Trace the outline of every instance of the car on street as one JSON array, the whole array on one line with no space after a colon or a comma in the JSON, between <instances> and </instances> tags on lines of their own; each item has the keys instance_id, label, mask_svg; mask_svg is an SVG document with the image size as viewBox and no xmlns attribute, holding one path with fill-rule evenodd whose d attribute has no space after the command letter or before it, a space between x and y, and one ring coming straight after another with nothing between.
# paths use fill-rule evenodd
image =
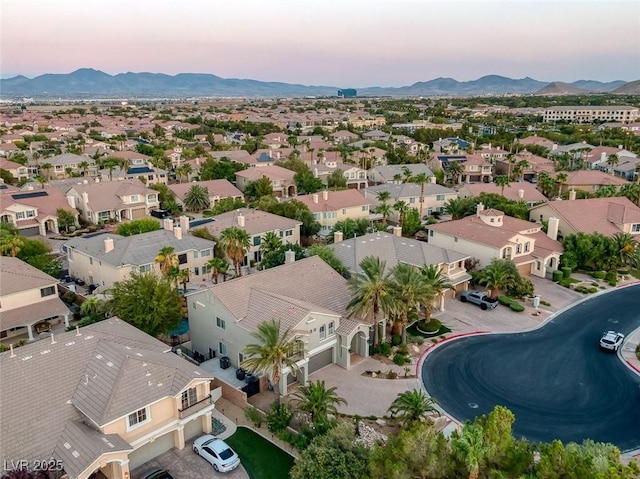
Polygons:
<instances>
[{"instance_id":1,"label":"car on street","mask_svg":"<svg viewBox=\"0 0 640 479\"><path fill-rule=\"evenodd\" d=\"M600 349L605 350L612 351L616 352L622 344L625 336L619 332L611 331L606 331L601 338L599 343Z\"/></svg>"},{"instance_id":2,"label":"car on street","mask_svg":"<svg viewBox=\"0 0 640 479\"><path fill-rule=\"evenodd\" d=\"M163 469L157 469L151 471L144 475L144 479L175 479L171 476L167 470Z\"/></svg>"},{"instance_id":3,"label":"car on street","mask_svg":"<svg viewBox=\"0 0 640 479\"><path fill-rule=\"evenodd\" d=\"M240 459L234 450L222 440L212 435L208 434L199 438L194 441L193 449L195 453L208 461L216 471L223 472L227 472L236 468L240 463Z\"/></svg>"}]
</instances>

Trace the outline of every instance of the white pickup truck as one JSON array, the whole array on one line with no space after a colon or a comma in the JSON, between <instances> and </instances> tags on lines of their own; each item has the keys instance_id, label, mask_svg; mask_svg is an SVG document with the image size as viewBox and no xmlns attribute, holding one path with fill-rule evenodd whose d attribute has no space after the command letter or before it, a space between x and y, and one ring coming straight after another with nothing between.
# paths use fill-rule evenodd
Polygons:
<instances>
[{"instance_id":1,"label":"white pickup truck","mask_svg":"<svg viewBox=\"0 0 640 479\"><path fill-rule=\"evenodd\" d=\"M469 302L474 304L479 305L482 310L492 309L496 308L498 304L498 300L490 297L486 293L479 291L472 290L461 293L460 298L461 302Z\"/></svg>"}]
</instances>

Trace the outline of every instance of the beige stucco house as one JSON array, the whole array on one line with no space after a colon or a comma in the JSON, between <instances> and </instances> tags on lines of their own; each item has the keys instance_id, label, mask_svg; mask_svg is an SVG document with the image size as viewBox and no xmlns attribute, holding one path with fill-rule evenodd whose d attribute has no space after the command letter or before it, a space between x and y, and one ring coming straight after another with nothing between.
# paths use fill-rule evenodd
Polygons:
<instances>
[{"instance_id":1,"label":"beige stucco house","mask_svg":"<svg viewBox=\"0 0 640 479\"><path fill-rule=\"evenodd\" d=\"M117 318L111 318L74 331L58 334L50 340L41 340L0 354L0 401L2 408L0 419L0 456L6 461L25 460L32 464L36 461L46 459L61 467L69 478L86 479L96 477L112 479L128 479L132 469L173 448L184 449L186 440L211 430L212 412L221 393L220 388L210 390L211 374L171 352L168 346Z\"/></svg>"},{"instance_id":2,"label":"beige stucco house","mask_svg":"<svg viewBox=\"0 0 640 479\"><path fill-rule=\"evenodd\" d=\"M215 242L196 237L188 233L188 218L183 216L180 220L180 226L174 227L172 218L163 220L163 228L159 230L125 237L115 234L107 233L91 237L82 237L74 238L65 243L70 276L84 280L88 284L95 284L105 289L119 281L129 278L132 273L142 273L153 272L160 275L159 265L154 262L162 247L173 247L179 261L179 269L188 269L191 273L190 283L208 279L209 268L207 262L213 258Z\"/></svg>"},{"instance_id":3,"label":"beige stucco house","mask_svg":"<svg viewBox=\"0 0 640 479\"><path fill-rule=\"evenodd\" d=\"M369 219L371 202L360 190L349 189L345 190L333 191L324 190L320 193L299 196L295 199L305 204L314 215L316 221L318 221L321 225L320 235L327 235L336 223L348 219L358 220L359 219Z\"/></svg>"},{"instance_id":4,"label":"beige stucco house","mask_svg":"<svg viewBox=\"0 0 640 479\"><path fill-rule=\"evenodd\" d=\"M209 196L210 208L213 208L218 201L227 198L244 200L244 196L243 193L226 179L218 179L214 180L173 184L168 186L170 190L174 192L176 196L176 200L179 204L183 204L184 198L194 184L207 189Z\"/></svg>"},{"instance_id":5,"label":"beige stucco house","mask_svg":"<svg viewBox=\"0 0 640 479\"><path fill-rule=\"evenodd\" d=\"M295 172L276 165L271 165L258 168L249 168L236 172L236 178L237 186L240 191L244 192L248 183L259 180L263 177L267 177L271 183L274 196L279 197L291 197L297 195L297 188L294 179Z\"/></svg>"},{"instance_id":6,"label":"beige stucco house","mask_svg":"<svg viewBox=\"0 0 640 479\"><path fill-rule=\"evenodd\" d=\"M369 325L346 318L346 307L351 298L345 279L316 255L299 261L290 261L283 265L212 286L208 289L187 294L192 349L206 352L209 357L227 356L234 367L238 367L246 357L242 352L246 345L257 342L252 334L262 322L274 319L281 321L281 332L289 330L289 338L295 339L304 351L296 356L299 372L294 377L288 368L284 369L280 386L280 393L286 396L289 383L297 381L306 385L309 375L323 367L335 363L349 370L351 362L351 354L368 356Z\"/></svg>"},{"instance_id":7,"label":"beige stucco house","mask_svg":"<svg viewBox=\"0 0 640 479\"><path fill-rule=\"evenodd\" d=\"M420 184L412 183L403 183L397 184L389 183L385 183L369 187L364 191L366 198L370 200L372 204L372 209L375 210L380 204L378 197L379 193L384 192L388 192L392 199L386 204L392 206L399 201L404 201L409 208L420 210L422 198L422 214L423 218L437 212L441 212L447 202L452 199L456 199L458 195L455 190L443 186L435 183L435 177L432 177L432 182L424 184L424 197L421 196L422 189ZM393 209L389 219L395 222L399 221L399 212Z\"/></svg>"}]
</instances>

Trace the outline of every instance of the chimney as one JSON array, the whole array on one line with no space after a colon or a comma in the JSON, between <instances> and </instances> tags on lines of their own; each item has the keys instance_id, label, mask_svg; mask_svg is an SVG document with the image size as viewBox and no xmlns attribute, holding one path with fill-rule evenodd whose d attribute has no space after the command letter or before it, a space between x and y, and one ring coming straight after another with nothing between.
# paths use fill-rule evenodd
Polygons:
<instances>
[{"instance_id":1,"label":"chimney","mask_svg":"<svg viewBox=\"0 0 640 479\"><path fill-rule=\"evenodd\" d=\"M240 213L237 217L237 222L239 227L245 227L245 217L241 214Z\"/></svg>"},{"instance_id":2,"label":"chimney","mask_svg":"<svg viewBox=\"0 0 640 479\"><path fill-rule=\"evenodd\" d=\"M111 238L105 238L104 241L105 253L107 253L113 250L114 248L114 240Z\"/></svg>"},{"instance_id":3,"label":"chimney","mask_svg":"<svg viewBox=\"0 0 640 479\"><path fill-rule=\"evenodd\" d=\"M605 152L601 152L600 161L604 161L603 162L607 160L607 156Z\"/></svg>"},{"instance_id":4,"label":"chimney","mask_svg":"<svg viewBox=\"0 0 640 479\"><path fill-rule=\"evenodd\" d=\"M559 225L559 219L555 217L551 217L548 219L547 236L553 240L557 240Z\"/></svg>"},{"instance_id":5,"label":"chimney","mask_svg":"<svg viewBox=\"0 0 640 479\"><path fill-rule=\"evenodd\" d=\"M295 251L291 250L286 250L285 253L285 264L294 263L295 261Z\"/></svg>"},{"instance_id":6,"label":"chimney","mask_svg":"<svg viewBox=\"0 0 640 479\"><path fill-rule=\"evenodd\" d=\"M83 204L82 205L82 209L86 212L88 209L88 203L89 201L88 194L86 191L82 193L82 200Z\"/></svg>"},{"instance_id":7,"label":"chimney","mask_svg":"<svg viewBox=\"0 0 640 479\"><path fill-rule=\"evenodd\" d=\"M338 231L334 232L334 244L343 241L344 235L342 231Z\"/></svg>"},{"instance_id":8,"label":"chimney","mask_svg":"<svg viewBox=\"0 0 640 479\"><path fill-rule=\"evenodd\" d=\"M189 230L189 219L187 216L183 215L179 217L179 221L180 227L184 233L188 232Z\"/></svg>"},{"instance_id":9,"label":"chimney","mask_svg":"<svg viewBox=\"0 0 640 479\"><path fill-rule=\"evenodd\" d=\"M476 206L476 216L479 217L481 212L484 210L484 204L482 203L478 203Z\"/></svg>"},{"instance_id":10,"label":"chimney","mask_svg":"<svg viewBox=\"0 0 640 479\"><path fill-rule=\"evenodd\" d=\"M323 190L322 194L323 198L324 201L328 200L328 190Z\"/></svg>"},{"instance_id":11,"label":"chimney","mask_svg":"<svg viewBox=\"0 0 640 479\"><path fill-rule=\"evenodd\" d=\"M182 238L182 228L179 226L177 226L173 228L174 236L175 234L176 239L181 240Z\"/></svg>"},{"instance_id":12,"label":"chimney","mask_svg":"<svg viewBox=\"0 0 640 479\"><path fill-rule=\"evenodd\" d=\"M394 226L393 229L393 234L396 236L401 237L402 235L402 227L400 226Z\"/></svg>"},{"instance_id":13,"label":"chimney","mask_svg":"<svg viewBox=\"0 0 640 479\"><path fill-rule=\"evenodd\" d=\"M173 231L173 220L170 218L164 218L163 221L163 229L169 231Z\"/></svg>"},{"instance_id":14,"label":"chimney","mask_svg":"<svg viewBox=\"0 0 640 479\"><path fill-rule=\"evenodd\" d=\"M524 197L524 191L523 189L519 189L518 192L518 197L521 199L525 198Z\"/></svg>"},{"instance_id":15,"label":"chimney","mask_svg":"<svg viewBox=\"0 0 640 479\"><path fill-rule=\"evenodd\" d=\"M569 200L574 201L572 200L576 200L576 191L575 189L571 189L569 192Z\"/></svg>"},{"instance_id":16,"label":"chimney","mask_svg":"<svg viewBox=\"0 0 640 479\"><path fill-rule=\"evenodd\" d=\"M429 176L430 182L430 183L435 184L437 179L435 175L430 177Z\"/></svg>"},{"instance_id":17,"label":"chimney","mask_svg":"<svg viewBox=\"0 0 640 479\"><path fill-rule=\"evenodd\" d=\"M317 204L319 201L319 195L316 193L315 192L312 196L313 200L313 203Z\"/></svg>"},{"instance_id":18,"label":"chimney","mask_svg":"<svg viewBox=\"0 0 640 479\"><path fill-rule=\"evenodd\" d=\"M276 153L276 157L279 161L281 158L281 153L282 152L278 151Z\"/></svg>"}]
</instances>

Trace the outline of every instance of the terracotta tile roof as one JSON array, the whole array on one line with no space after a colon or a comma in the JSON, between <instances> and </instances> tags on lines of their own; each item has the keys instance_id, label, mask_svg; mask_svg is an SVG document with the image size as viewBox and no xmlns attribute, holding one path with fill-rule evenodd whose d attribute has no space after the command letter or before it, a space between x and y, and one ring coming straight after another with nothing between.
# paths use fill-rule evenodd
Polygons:
<instances>
[{"instance_id":1,"label":"terracotta tile roof","mask_svg":"<svg viewBox=\"0 0 640 479\"><path fill-rule=\"evenodd\" d=\"M216 221L203 225L212 235L219 237L222 231L228 227L235 226L245 230L251 235L263 234L269 231L279 230L283 231L295 228L302 224L302 222L259 210L243 208L221 214L213 217ZM244 218L244 228L239 225L238 218L241 214Z\"/></svg>"},{"instance_id":2,"label":"terracotta tile roof","mask_svg":"<svg viewBox=\"0 0 640 479\"><path fill-rule=\"evenodd\" d=\"M244 197L243 193L239 190L231 183L225 179L218 179L214 180L184 183L169 185L168 188L173 191L181 201L194 184L201 186L207 189L210 197L218 197L222 198L233 197Z\"/></svg>"},{"instance_id":3,"label":"terracotta tile roof","mask_svg":"<svg viewBox=\"0 0 640 479\"><path fill-rule=\"evenodd\" d=\"M276 165L263 166L265 167L250 168L236 172L236 176L253 181L258 180L264 176L265 176L271 180L283 180L293 182L295 172Z\"/></svg>"},{"instance_id":4,"label":"terracotta tile roof","mask_svg":"<svg viewBox=\"0 0 640 479\"><path fill-rule=\"evenodd\" d=\"M579 170L577 171L568 173L567 178L566 185L570 186L573 185L614 185L619 186L630 183L626 180L597 170Z\"/></svg>"},{"instance_id":5,"label":"terracotta tile roof","mask_svg":"<svg viewBox=\"0 0 640 479\"><path fill-rule=\"evenodd\" d=\"M323 191L316 194L301 195L294 198L303 203L314 213L325 211L336 211L340 209L367 205L371 205L371 201L365 198L363 194L359 191L354 189L336 191L327 191L327 198L325 201ZM313 199L317 198L317 204Z\"/></svg>"},{"instance_id":6,"label":"terracotta tile roof","mask_svg":"<svg viewBox=\"0 0 640 479\"><path fill-rule=\"evenodd\" d=\"M460 186L460 192L467 193L471 196L477 196L482 193L493 194L503 194L504 197L510 200L517 201L521 200L530 203L536 203L548 200L534 185L528 182L514 182L503 189L494 183L473 183L465 184ZM523 190L523 197L520 198L519 190Z\"/></svg>"},{"instance_id":7,"label":"terracotta tile roof","mask_svg":"<svg viewBox=\"0 0 640 479\"><path fill-rule=\"evenodd\" d=\"M84 191L89 195L89 205L93 211L109 211L123 207L122 198L132 195L157 195L158 191L145 187L139 180L129 180L81 184L72 186L67 192L74 190L81 196ZM130 203L126 205L128 208L145 205L145 198L143 198L137 203Z\"/></svg>"}]
</instances>

